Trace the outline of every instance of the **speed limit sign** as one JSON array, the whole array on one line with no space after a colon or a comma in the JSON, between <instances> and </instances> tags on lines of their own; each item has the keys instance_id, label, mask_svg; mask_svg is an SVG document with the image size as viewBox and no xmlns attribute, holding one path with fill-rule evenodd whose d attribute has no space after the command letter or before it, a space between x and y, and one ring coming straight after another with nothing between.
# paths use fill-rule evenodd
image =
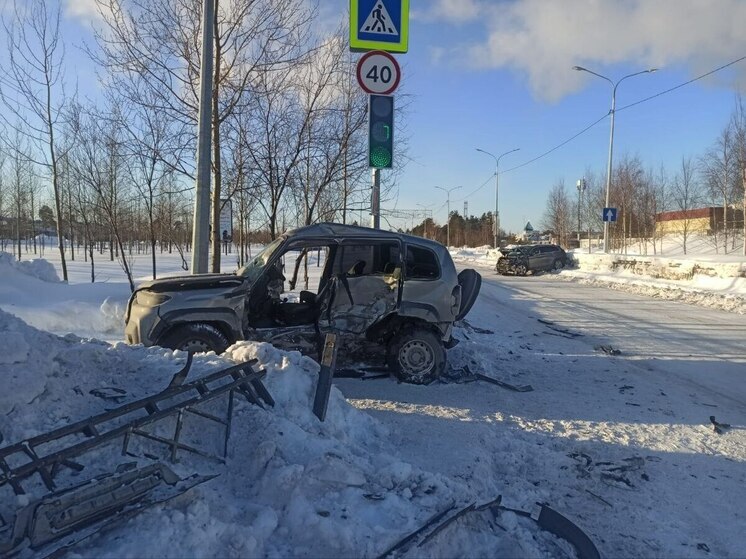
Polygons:
<instances>
[{"instance_id":1,"label":"speed limit sign","mask_svg":"<svg viewBox=\"0 0 746 559\"><path fill-rule=\"evenodd\" d=\"M362 56L358 62L357 67L357 79L362 89L369 94L389 95L397 88L401 75L400 67L393 56L386 52L380 51L371 51Z\"/></svg>"}]
</instances>

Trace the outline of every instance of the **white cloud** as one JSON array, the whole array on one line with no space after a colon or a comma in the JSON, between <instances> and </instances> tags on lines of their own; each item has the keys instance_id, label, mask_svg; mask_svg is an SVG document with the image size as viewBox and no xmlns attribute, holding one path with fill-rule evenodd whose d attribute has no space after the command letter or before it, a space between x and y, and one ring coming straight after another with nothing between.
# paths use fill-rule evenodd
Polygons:
<instances>
[{"instance_id":1,"label":"white cloud","mask_svg":"<svg viewBox=\"0 0 746 559\"><path fill-rule=\"evenodd\" d=\"M471 42L450 55L462 59L465 51L472 66L479 68L509 68L525 73L535 95L546 100L555 100L582 87L585 78L569 69L574 65L583 65L604 74L604 67L614 64L629 64L640 69L678 64L687 64L693 76L746 54L746 35L743 31L743 24L746 20L746 2L739 0L720 0L716 2L696 0L522 0L476 3L470 0L464 3L476 12L470 17L486 27L487 37L481 43ZM463 3L453 0L439 0L437 4L443 25L450 21ZM746 79L746 61L734 68L742 84Z\"/></svg>"},{"instance_id":2,"label":"white cloud","mask_svg":"<svg viewBox=\"0 0 746 559\"><path fill-rule=\"evenodd\" d=\"M63 3L64 13L66 17L73 19L78 19L87 22L93 22L99 18L100 16L96 0L64 0Z\"/></svg>"},{"instance_id":3,"label":"white cloud","mask_svg":"<svg viewBox=\"0 0 746 559\"><path fill-rule=\"evenodd\" d=\"M427 2L422 5L412 5L417 3L410 3L410 16L414 19L426 21L441 20L445 22L456 23L460 23L470 21L476 18L480 12L479 6L475 0L437 0Z\"/></svg>"}]
</instances>

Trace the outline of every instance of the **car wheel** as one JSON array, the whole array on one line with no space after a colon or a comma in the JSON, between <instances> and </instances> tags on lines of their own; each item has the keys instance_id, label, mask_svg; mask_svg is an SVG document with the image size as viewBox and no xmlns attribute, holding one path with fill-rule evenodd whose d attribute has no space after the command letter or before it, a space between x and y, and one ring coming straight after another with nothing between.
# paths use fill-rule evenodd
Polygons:
<instances>
[{"instance_id":1,"label":"car wheel","mask_svg":"<svg viewBox=\"0 0 746 559\"><path fill-rule=\"evenodd\" d=\"M528 270L527 266L524 264L518 264L514 266L514 270L516 275L524 276L527 274Z\"/></svg>"},{"instance_id":2,"label":"car wheel","mask_svg":"<svg viewBox=\"0 0 746 559\"><path fill-rule=\"evenodd\" d=\"M227 337L217 328L211 324L203 323L191 323L179 326L171 331L160 341L159 345L172 349L176 349L193 353L199 353L213 351L218 354L222 353L228 347L230 343Z\"/></svg>"},{"instance_id":3,"label":"car wheel","mask_svg":"<svg viewBox=\"0 0 746 559\"><path fill-rule=\"evenodd\" d=\"M401 381L414 384L426 384L442 375L446 365L446 352L442 342L436 334L429 330L421 328L406 328L399 332L391 341L389 345L387 360L389 366Z\"/></svg>"},{"instance_id":4,"label":"car wheel","mask_svg":"<svg viewBox=\"0 0 746 559\"><path fill-rule=\"evenodd\" d=\"M558 271L564 268L564 262L560 259L556 259L553 264L553 270Z\"/></svg>"}]
</instances>

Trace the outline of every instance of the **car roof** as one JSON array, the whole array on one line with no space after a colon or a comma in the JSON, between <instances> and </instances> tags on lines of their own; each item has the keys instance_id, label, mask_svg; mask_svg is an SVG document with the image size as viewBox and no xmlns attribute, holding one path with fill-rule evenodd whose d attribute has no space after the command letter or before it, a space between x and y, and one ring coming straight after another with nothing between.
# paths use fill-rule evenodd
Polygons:
<instances>
[{"instance_id":1,"label":"car roof","mask_svg":"<svg viewBox=\"0 0 746 559\"><path fill-rule=\"evenodd\" d=\"M360 238L372 240L376 239L389 240L402 240L408 244L417 244L441 251L445 249L444 245L435 241L411 235L386 230L350 225L324 222L302 227L288 231L285 235L288 239L297 238L305 238L332 237L336 239L345 238Z\"/></svg>"}]
</instances>

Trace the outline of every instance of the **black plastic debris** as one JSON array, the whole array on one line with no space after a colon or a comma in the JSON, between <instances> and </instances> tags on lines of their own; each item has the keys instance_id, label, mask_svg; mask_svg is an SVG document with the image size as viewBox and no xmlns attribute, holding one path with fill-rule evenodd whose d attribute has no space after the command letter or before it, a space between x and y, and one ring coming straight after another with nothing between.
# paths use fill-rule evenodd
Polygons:
<instances>
[{"instance_id":1,"label":"black plastic debris","mask_svg":"<svg viewBox=\"0 0 746 559\"><path fill-rule=\"evenodd\" d=\"M501 496L480 506L473 502L456 510L452 505L430 517L422 526L395 543L379 556L379 559L396 556L404 553L416 543L418 548L422 547L449 526L455 524L457 520L473 513L488 511L496 518L504 511L508 511L523 517L535 520L540 528L566 540L575 547L579 559L600 559L600 555L594 543L578 526L562 515L545 504L537 503L540 507L537 517L528 512L503 506Z\"/></svg>"},{"instance_id":2,"label":"black plastic debris","mask_svg":"<svg viewBox=\"0 0 746 559\"><path fill-rule=\"evenodd\" d=\"M621 350L615 348L609 345L600 345L595 347L596 350L601 351L606 354L614 356L622 354Z\"/></svg>"},{"instance_id":3,"label":"black plastic debris","mask_svg":"<svg viewBox=\"0 0 746 559\"><path fill-rule=\"evenodd\" d=\"M713 430L718 434L722 434L731 428L731 425L726 423L721 423L716 420L715 416L709 416L710 423L713 425Z\"/></svg>"}]
</instances>

